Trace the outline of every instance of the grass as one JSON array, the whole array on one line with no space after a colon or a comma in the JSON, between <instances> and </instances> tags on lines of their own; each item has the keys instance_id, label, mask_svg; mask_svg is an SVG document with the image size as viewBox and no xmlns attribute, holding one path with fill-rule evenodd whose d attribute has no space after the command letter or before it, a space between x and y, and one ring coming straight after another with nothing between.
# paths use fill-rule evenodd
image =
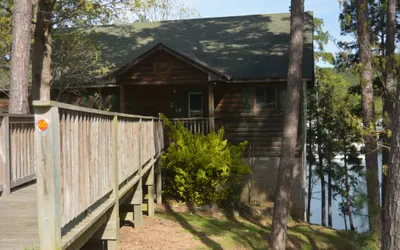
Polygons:
<instances>
[{"instance_id":1,"label":"grass","mask_svg":"<svg viewBox=\"0 0 400 250\"><path fill-rule=\"evenodd\" d=\"M174 212L168 205L166 211L157 214L162 217L179 222L180 225L204 245L201 249L268 249L268 238L271 231L271 221L269 217L255 219L247 216L238 216L234 218L230 216L219 216L217 217L190 212ZM334 230L320 226L312 225L300 222L290 221L288 225L288 236L287 249L300 249L304 250L313 249L331 249L346 250L367 249L361 246L366 244L368 238L353 232Z\"/></svg>"}]
</instances>

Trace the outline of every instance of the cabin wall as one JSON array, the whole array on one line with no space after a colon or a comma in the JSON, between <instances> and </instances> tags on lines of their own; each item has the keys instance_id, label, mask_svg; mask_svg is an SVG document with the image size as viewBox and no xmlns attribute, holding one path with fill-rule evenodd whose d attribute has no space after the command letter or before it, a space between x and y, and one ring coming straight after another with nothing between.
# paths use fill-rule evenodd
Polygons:
<instances>
[{"instance_id":1,"label":"cabin wall","mask_svg":"<svg viewBox=\"0 0 400 250\"><path fill-rule=\"evenodd\" d=\"M241 200L247 202L264 202L273 200L282 145L282 134L285 103L285 82L267 83L222 83L218 82L214 85L214 104L217 129L222 124L225 130L225 138L234 143L238 143L247 139L248 143L245 154L245 159L251 168L253 173L245 178ZM123 112L151 116L157 116L160 112L171 118L181 118L188 117L188 92L201 92L203 96L203 117L208 117L208 83L208 75L189 63L181 60L164 51L160 51L134 66L118 77L117 83L123 86L120 90ZM292 216L302 218L304 190L302 180L302 156L299 149L299 158L294 170L294 178L292 198Z\"/></svg>"},{"instance_id":2,"label":"cabin wall","mask_svg":"<svg viewBox=\"0 0 400 250\"><path fill-rule=\"evenodd\" d=\"M183 85L175 84L151 85L137 85L125 86L124 94L125 98L125 112L135 114L150 116L158 116L159 113L163 113L170 118L181 118L188 117L188 94L191 92L201 92L203 97L203 117L208 117L208 88L206 83L202 84Z\"/></svg>"},{"instance_id":3,"label":"cabin wall","mask_svg":"<svg viewBox=\"0 0 400 250\"><path fill-rule=\"evenodd\" d=\"M261 203L268 201L273 201L275 194L275 189L281 152L284 116L285 88L285 83L256 83L252 84L217 84L215 88L215 116L219 117L225 129L225 138L234 143L238 143L247 139L248 143L245 154L245 159L252 171L252 174L246 177L243 182L243 189L241 195L242 202ZM291 206L291 216L298 218L302 218L304 209L304 192L302 156L299 148L298 156L294 171L294 179L292 187ZM264 87L275 88L275 99L276 103L273 108L257 107L256 87Z\"/></svg>"}]
</instances>

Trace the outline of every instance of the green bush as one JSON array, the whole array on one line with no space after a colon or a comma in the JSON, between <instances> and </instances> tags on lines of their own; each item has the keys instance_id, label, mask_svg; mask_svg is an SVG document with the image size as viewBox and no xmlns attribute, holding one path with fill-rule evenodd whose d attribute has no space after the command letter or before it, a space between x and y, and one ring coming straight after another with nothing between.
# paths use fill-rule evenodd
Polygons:
<instances>
[{"instance_id":1,"label":"green bush","mask_svg":"<svg viewBox=\"0 0 400 250\"><path fill-rule=\"evenodd\" d=\"M232 194L232 190L241 182L242 176L251 172L249 168L243 161L243 154L247 141L243 142L236 146L229 143L223 139L224 132L223 128L218 131L218 133L212 132L206 136L202 134L193 134L184 127L182 123L172 124L162 113L160 116L170 130L170 136L173 141L162 158L164 176L165 192L166 195L187 202L194 204L207 204L216 203L225 200Z\"/></svg>"}]
</instances>

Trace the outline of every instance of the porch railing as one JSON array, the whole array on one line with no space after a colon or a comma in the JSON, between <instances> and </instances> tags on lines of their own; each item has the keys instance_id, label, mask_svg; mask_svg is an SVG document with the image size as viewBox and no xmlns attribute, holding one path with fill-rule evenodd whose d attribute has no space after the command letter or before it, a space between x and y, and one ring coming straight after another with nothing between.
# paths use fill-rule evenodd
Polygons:
<instances>
[{"instance_id":1,"label":"porch railing","mask_svg":"<svg viewBox=\"0 0 400 250\"><path fill-rule=\"evenodd\" d=\"M191 132L195 134L204 134L206 135L211 132L212 129L210 125L210 118L172 118L174 119L170 119L175 125L176 123L181 122L184 126L187 129ZM215 123L215 129L217 129L221 127L220 123L221 117L216 117L215 119L214 117Z\"/></svg>"},{"instance_id":2,"label":"porch railing","mask_svg":"<svg viewBox=\"0 0 400 250\"><path fill-rule=\"evenodd\" d=\"M36 170L34 156L35 158L34 149L34 115L1 114L0 117L1 126L0 133L0 190L3 195L10 195L11 189L17 187L33 180L36 178Z\"/></svg>"}]
</instances>

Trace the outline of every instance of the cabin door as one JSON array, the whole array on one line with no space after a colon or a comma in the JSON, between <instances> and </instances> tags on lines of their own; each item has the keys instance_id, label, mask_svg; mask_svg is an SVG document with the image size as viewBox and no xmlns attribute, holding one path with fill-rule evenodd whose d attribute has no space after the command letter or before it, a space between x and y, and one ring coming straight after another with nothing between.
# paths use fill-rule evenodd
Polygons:
<instances>
[{"instance_id":1,"label":"cabin door","mask_svg":"<svg viewBox=\"0 0 400 250\"><path fill-rule=\"evenodd\" d=\"M203 96L202 92L189 92L188 95L188 116L191 117L203 117Z\"/></svg>"}]
</instances>

